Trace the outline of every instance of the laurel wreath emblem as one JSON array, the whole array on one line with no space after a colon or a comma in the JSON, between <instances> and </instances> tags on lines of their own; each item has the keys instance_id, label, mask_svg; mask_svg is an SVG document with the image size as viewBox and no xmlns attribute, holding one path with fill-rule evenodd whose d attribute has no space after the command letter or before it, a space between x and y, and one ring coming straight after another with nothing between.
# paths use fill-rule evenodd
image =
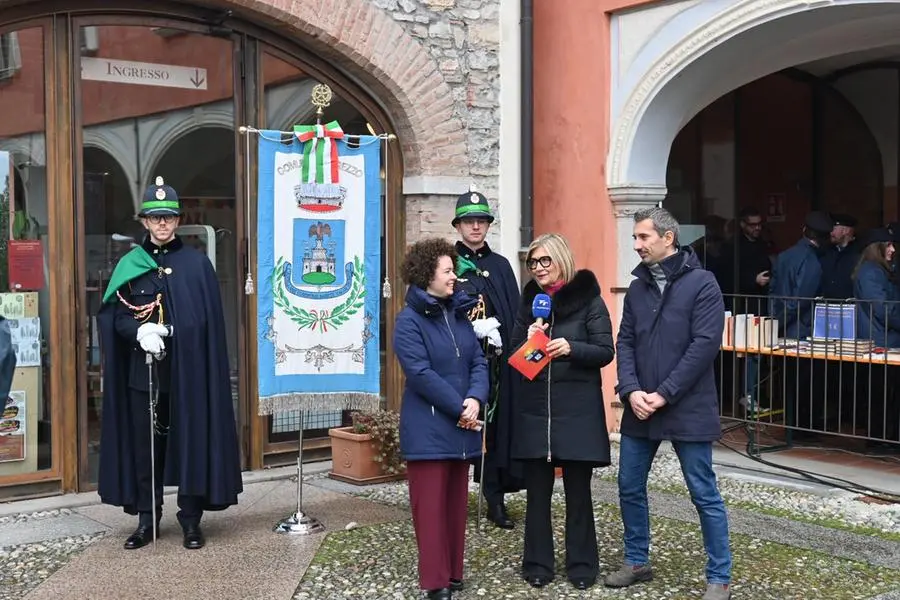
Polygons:
<instances>
[{"instance_id":1,"label":"laurel wreath emblem","mask_svg":"<svg viewBox=\"0 0 900 600\"><path fill-rule=\"evenodd\" d=\"M336 329L346 322L364 306L365 288L365 273L359 257L354 256L354 269L350 291L345 300L330 310L306 310L293 304L290 299L284 283L284 273L286 261L283 257L279 258L272 275L272 285L274 302L301 330L308 328L315 331L327 332L328 327Z\"/></svg>"}]
</instances>

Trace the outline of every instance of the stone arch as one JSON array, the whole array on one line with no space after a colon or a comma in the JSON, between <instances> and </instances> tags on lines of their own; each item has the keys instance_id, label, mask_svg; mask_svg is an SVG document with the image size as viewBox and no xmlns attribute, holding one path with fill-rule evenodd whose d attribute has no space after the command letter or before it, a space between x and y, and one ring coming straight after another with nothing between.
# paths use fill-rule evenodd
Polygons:
<instances>
[{"instance_id":1,"label":"stone arch","mask_svg":"<svg viewBox=\"0 0 900 600\"><path fill-rule=\"evenodd\" d=\"M685 36L656 59L632 88L612 126L610 148L607 162L608 184L613 196L631 196L631 188L652 189L654 197L664 195L666 165L671 145L680 128L711 102L728 92L763 76L799 64L838 55L896 44L895 32L900 24L900 1L834 0L820 3L797 0L740 0Z\"/></svg>"},{"instance_id":2,"label":"stone arch","mask_svg":"<svg viewBox=\"0 0 900 600\"><path fill-rule=\"evenodd\" d=\"M394 123L404 162L404 176L411 177L424 175L459 177L469 176L466 135L462 119L456 114L453 93L430 53L384 10L370 0L296 0L292 2L281 0L199 0L180 4L233 11L235 17L261 24L286 37L302 38L305 45L338 64L380 100ZM24 13L28 5L40 6L40 0L22 1L0 0L0 9L14 6ZM110 3L108 11L114 12L126 5Z\"/></svg>"},{"instance_id":3,"label":"stone arch","mask_svg":"<svg viewBox=\"0 0 900 600\"><path fill-rule=\"evenodd\" d=\"M370 0L333 0L327 3L316 0L285 2L278 0L228 0L222 3L232 5L236 13L250 11L271 21L277 21L283 32L285 25L302 34L322 49L338 53L353 73L374 89L388 92L380 97L388 102L387 110L398 128L397 135L403 151L405 176L430 175L459 177L468 175L467 143L462 121L455 113L452 91L428 51L384 10L379 8Z\"/></svg>"}]
</instances>

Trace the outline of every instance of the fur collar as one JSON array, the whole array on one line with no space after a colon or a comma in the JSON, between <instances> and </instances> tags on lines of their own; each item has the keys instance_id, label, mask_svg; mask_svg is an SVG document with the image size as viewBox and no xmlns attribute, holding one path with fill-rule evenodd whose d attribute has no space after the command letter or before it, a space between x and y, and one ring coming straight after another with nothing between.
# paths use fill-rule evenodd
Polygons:
<instances>
[{"instance_id":1,"label":"fur collar","mask_svg":"<svg viewBox=\"0 0 900 600\"><path fill-rule=\"evenodd\" d=\"M586 306L602 293L595 275L591 270L578 270L572 280L561 288L552 298L552 310L554 315L563 318L576 312ZM533 280L527 283L523 291L523 302L530 305L535 296L542 291L539 285Z\"/></svg>"}]
</instances>

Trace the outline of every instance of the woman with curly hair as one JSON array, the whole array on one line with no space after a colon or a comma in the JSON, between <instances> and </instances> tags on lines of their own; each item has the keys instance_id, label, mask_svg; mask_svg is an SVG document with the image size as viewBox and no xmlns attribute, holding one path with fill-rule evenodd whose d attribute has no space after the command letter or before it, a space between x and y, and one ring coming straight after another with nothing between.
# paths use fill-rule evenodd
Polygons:
<instances>
[{"instance_id":1,"label":"woman with curly hair","mask_svg":"<svg viewBox=\"0 0 900 600\"><path fill-rule=\"evenodd\" d=\"M400 416L400 447L406 461L410 500L418 549L419 582L427 598L444 600L463 588L462 577L468 493L468 462L482 453L478 419L480 404L487 398L489 390L486 361L467 314L477 301L455 288L455 247L445 240L436 238L419 241L411 247L402 265L402 275L407 284L406 305L397 318L393 340L394 350L406 377Z\"/></svg>"}]
</instances>

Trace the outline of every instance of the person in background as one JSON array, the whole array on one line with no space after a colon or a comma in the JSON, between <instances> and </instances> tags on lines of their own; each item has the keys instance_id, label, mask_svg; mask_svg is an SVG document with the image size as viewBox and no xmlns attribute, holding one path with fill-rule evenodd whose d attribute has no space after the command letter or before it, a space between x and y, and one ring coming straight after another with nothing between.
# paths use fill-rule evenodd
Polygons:
<instances>
[{"instance_id":1,"label":"person in background","mask_svg":"<svg viewBox=\"0 0 900 600\"><path fill-rule=\"evenodd\" d=\"M829 299L844 300L854 297L854 284L852 276L859 260L862 249L855 236L855 229L858 221L850 215L842 214L831 214L834 225L830 235L830 246L822 252L821 263L823 275L821 285L820 295Z\"/></svg>"},{"instance_id":2,"label":"person in background","mask_svg":"<svg viewBox=\"0 0 900 600\"><path fill-rule=\"evenodd\" d=\"M822 278L822 267L818 257L827 249L834 223L828 214L820 211L813 211L806 216L801 239L793 246L778 255L770 283L770 315L779 321L779 332L782 337L793 339L803 339L811 335L813 311L811 298L819 296Z\"/></svg>"},{"instance_id":3,"label":"person in background","mask_svg":"<svg viewBox=\"0 0 900 600\"><path fill-rule=\"evenodd\" d=\"M868 236L858 264L852 275L855 288L855 296L859 302L857 306L857 338L872 341L877 348L900 348L900 291L893 280L893 262L895 254L894 236L887 228L872 230ZM859 399L870 398L863 421L868 424L868 435L879 440L898 440L898 426L900 422L900 406L896 399L896 378L892 369L887 372L889 386L885 386L885 365L878 365L877 361L864 374L865 382Z\"/></svg>"},{"instance_id":4,"label":"person in background","mask_svg":"<svg viewBox=\"0 0 900 600\"><path fill-rule=\"evenodd\" d=\"M457 286L480 302L470 314L476 334L481 341L488 363L491 387L490 397L482 411L486 423L484 469L482 474L480 460L475 461L475 480L481 482L481 491L487 504L487 518L498 527L511 530L515 526L506 509L504 494L521 490L524 486L520 464L510 459L510 449L513 437L514 404L519 377L507 362L511 352L510 337L520 296L516 277L508 260L492 250L485 240L494 219L487 198L478 192L469 192L458 196L453 223L460 237L455 246L458 255L456 268Z\"/></svg>"},{"instance_id":5,"label":"person in background","mask_svg":"<svg viewBox=\"0 0 900 600\"><path fill-rule=\"evenodd\" d=\"M410 501L418 549L419 585L430 599L448 600L453 592L463 590L463 564L467 510L469 461L481 455L481 442L478 423L480 405L488 398L489 388L486 360L467 314L477 301L455 287L455 247L444 239L433 238L420 241L411 247L401 267L403 279L408 285L404 307L397 318L393 339L394 350L406 378L400 413L400 448L406 462Z\"/></svg>"},{"instance_id":6,"label":"person in background","mask_svg":"<svg viewBox=\"0 0 900 600\"><path fill-rule=\"evenodd\" d=\"M707 589L702 600L729 600L732 563L726 509L718 489L712 465L712 443L721 437L714 369L724 327L724 300L713 274L703 269L690 247L678 247L679 223L663 208L653 208L634 214L634 248L641 258L624 300L623 314L617 342L618 393L625 407L621 428L618 486L624 530L625 565L605 578L605 586L620 588L653 579L649 558L650 524L647 490L648 475L661 442L668 439L672 443L698 514L707 557L706 573Z\"/></svg>"},{"instance_id":7,"label":"person in background","mask_svg":"<svg viewBox=\"0 0 900 600\"><path fill-rule=\"evenodd\" d=\"M745 298L726 298L726 306L735 314L748 313L758 315L764 315L768 312L767 299L760 298L768 294L771 275L771 263L768 246L762 238L763 218L759 210L753 207L746 207L740 211L738 220L739 230L734 237L726 246L722 254L722 259L714 271L723 294L734 294Z\"/></svg>"},{"instance_id":8,"label":"person in background","mask_svg":"<svg viewBox=\"0 0 900 600\"><path fill-rule=\"evenodd\" d=\"M778 255L770 287L770 315L778 320L779 336L791 340L804 340L812 335L814 298L820 295L822 276L820 257L828 248L834 223L828 214L820 211L813 211L806 216L803 229L803 236L795 245ZM827 369L823 361L789 359L784 362L784 380L790 382L811 382L808 386L785 385L785 421L792 429L788 431L788 442L814 436L811 430L824 431L829 389L825 385Z\"/></svg>"},{"instance_id":9,"label":"person in background","mask_svg":"<svg viewBox=\"0 0 900 600\"><path fill-rule=\"evenodd\" d=\"M566 240L558 234L543 234L529 245L525 263L533 278L524 289L512 337L512 348L517 348L538 331L544 331L551 339L546 348L552 360L533 380L523 381L517 405L513 457L524 461L527 501L522 576L532 587L541 588L554 579L554 544L551 520L551 503L556 467L562 468L566 502L565 565L568 579L576 589L584 590L595 584L600 569L590 484L593 468L611 464L600 369L614 359L611 321L595 275L589 270L576 270L573 256ZM539 292L551 296L551 314L547 323L538 324L532 316L532 302Z\"/></svg>"},{"instance_id":10,"label":"person in background","mask_svg":"<svg viewBox=\"0 0 900 600\"><path fill-rule=\"evenodd\" d=\"M820 295L831 301L845 301L856 296L853 275L859 261L863 246L856 238L855 233L857 221L853 216L845 214L831 214L834 224L830 238L831 245L821 255L822 277ZM853 408L852 398L855 390L854 364L847 361L827 361L826 372L827 380L830 384L822 397L814 401L818 403L824 403L822 409L825 413L825 424L830 431L838 431L840 422L837 418L839 413L849 418Z\"/></svg>"}]
</instances>

